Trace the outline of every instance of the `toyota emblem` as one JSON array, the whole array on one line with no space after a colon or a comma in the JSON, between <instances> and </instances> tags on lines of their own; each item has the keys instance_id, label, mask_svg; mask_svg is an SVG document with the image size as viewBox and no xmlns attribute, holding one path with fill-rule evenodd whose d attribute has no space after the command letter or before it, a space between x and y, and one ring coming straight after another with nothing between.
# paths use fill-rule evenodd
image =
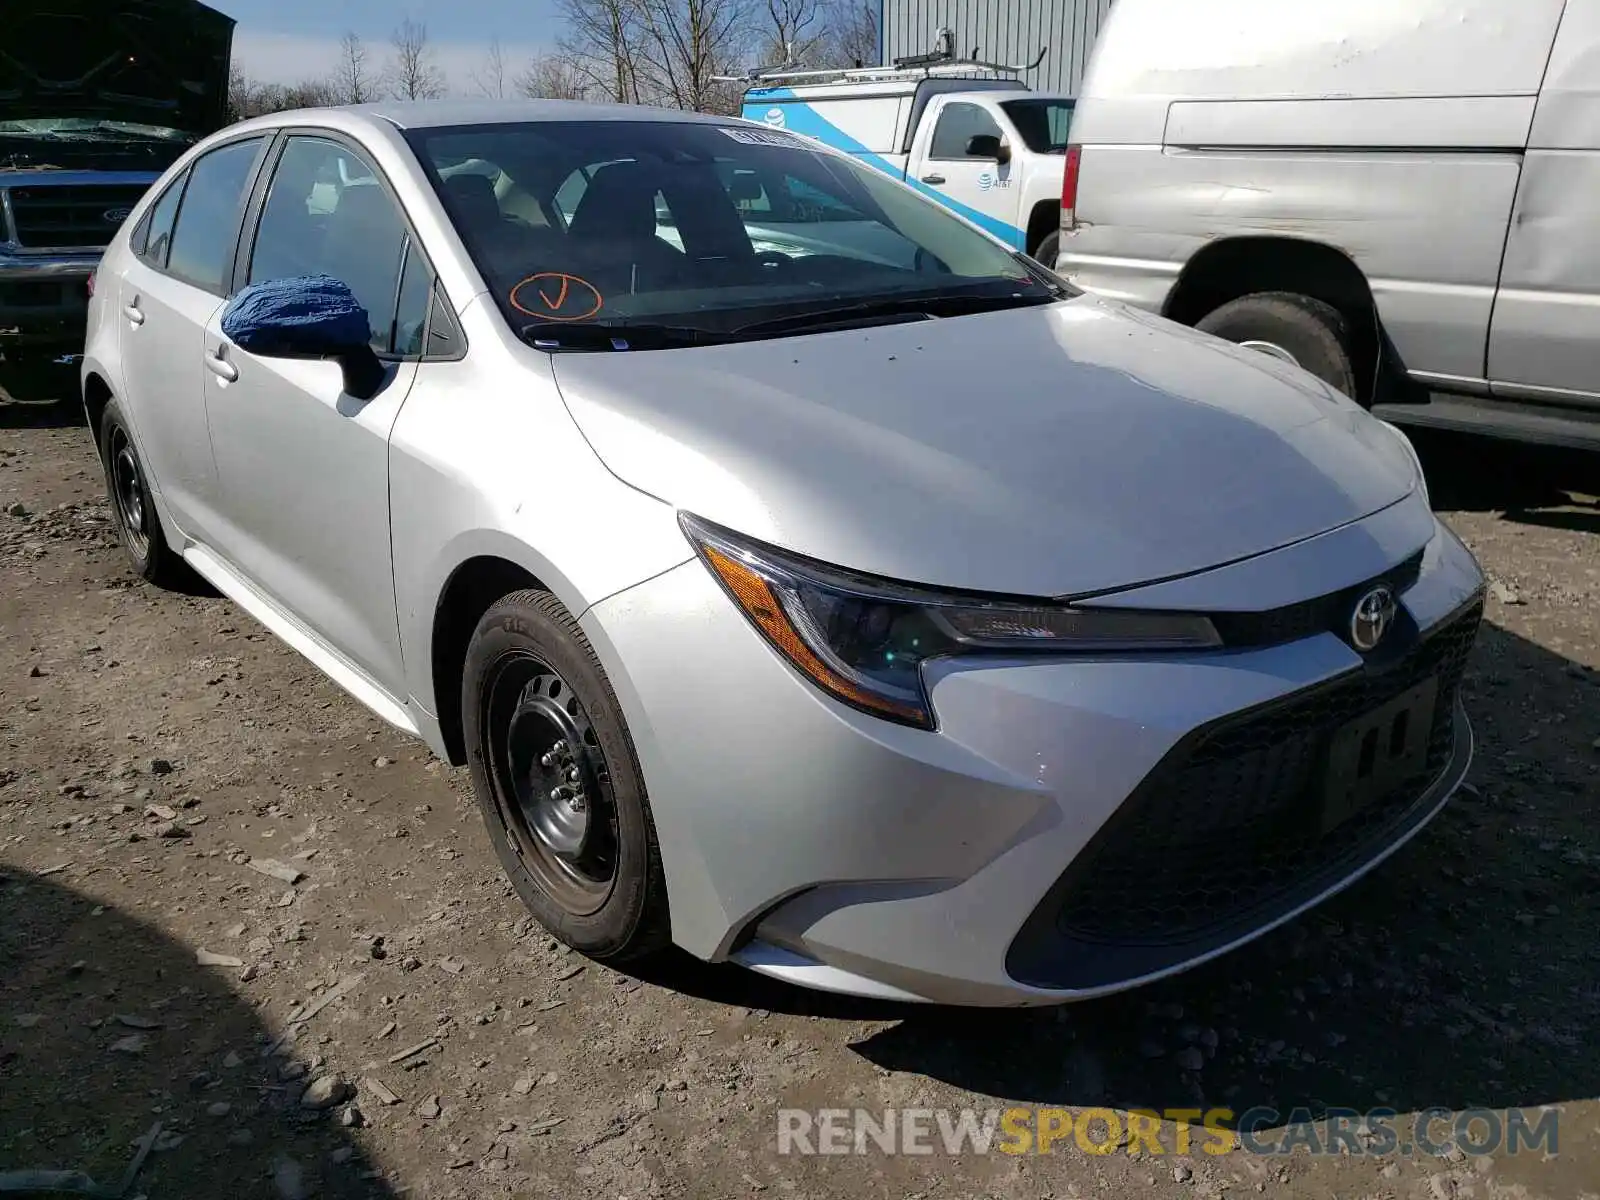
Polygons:
<instances>
[{"instance_id":1,"label":"toyota emblem","mask_svg":"<svg viewBox=\"0 0 1600 1200\"><path fill-rule=\"evenodd\" d=\"M101 214L103 219L107 224L120 225L131 215L131 208L125 207L119 207L106 210Z\"/></svg>"},{"instance_id":2,"label":"toyota emblem","mask_svg":"<svg viewBox=\"0 0 1600 1200\"><path fill-rule=\"evenodd\" d=\"M1350 620L1350 641L1357 650L1365 653L1376 649L1393 623L1397 612L1397 603L1393 592L1388 586L1378 586L1364 594L1356 604Z\"/></svg>"}]
</instances>

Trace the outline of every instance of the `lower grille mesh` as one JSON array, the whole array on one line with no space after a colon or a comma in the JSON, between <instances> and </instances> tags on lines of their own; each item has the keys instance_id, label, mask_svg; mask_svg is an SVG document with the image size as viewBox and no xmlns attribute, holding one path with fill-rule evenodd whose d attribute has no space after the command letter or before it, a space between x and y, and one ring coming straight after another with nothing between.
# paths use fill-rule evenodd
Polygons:
<instances>
[{"instance_id":1,"label":"lower grille mesh","mask_svg":"<svg viewBox=\"0 0 1600 1200\"><path fill-rule=\"evenodd\" d=\"M1185 941L1243 918L1318 875L1374 854L1448 762L1453 748L1453 711L1460 680L1481 619L1481 600L1434 630L1382 673L1365 670L1275 705L1220 722L1164 761L1074 862L1062 882L1055 924L1062 933L1086 942L1153 943ZM1329 741L1337 729L1436 675L1439 685L1425 764L1411 777L1325 833L1318 819Z\"/></svg>"}]
</instances>

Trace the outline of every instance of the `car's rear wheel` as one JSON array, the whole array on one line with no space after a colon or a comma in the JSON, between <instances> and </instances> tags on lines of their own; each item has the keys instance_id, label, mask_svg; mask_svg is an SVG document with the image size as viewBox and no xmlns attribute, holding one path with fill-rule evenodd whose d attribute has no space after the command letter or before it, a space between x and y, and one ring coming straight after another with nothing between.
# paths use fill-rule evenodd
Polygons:
<instances>
[{"instance_id":1,"label":"car's rear wheel","mask_svg":"<svg viewBox=\"0 0 1600 1200\"><path fill-rule=\"evenodd\" d=\"M168 545L143 465L126 419L114 398L106 406L100 423L100 450L109 500L122 544L134 570L144 579L159 586L173 586L184 578L186 567L182 560Z\"/></svg>"},{"instance_id":2,"label":"car's rear wheel","mask_svg":"<svg viewBox=\"0 0 1600 1200\"><path fill-rule=\"evenodd\" d=\"M1290 292L1264 292L1245 295L1218 307L1199 321L1195 328L1302 367L1348 396L1356 396L1356 380L1347 321L1336 308L1312 297Z\"/></svg>"},{"instance_id":3,"label":"car's rear wheel","mask_svg":"<svg viewBox=\"0 0 1600 1200\"><path fill-rule=\"evenodd\" d=\"M1056 269L1060 243L1060 232L1056 231L1046 236L1034 250L1032 257L1046 267L1052 270Z\"/></svg>"},{"instance_id":4,"label":"car's rear wheel","mask_svg":"<svg viewBox=\"0 0 1600 1200\"><path fill-rule=\"evenodd\" d=\"M663 947L670 936L666 892L655 831L641 771L623 715L603 669L578 624L550 593L530 590L513 593L494 604L480 621L468 649L463 680L463 724L474 786L495 851L525 904L547 930L574 948L596 958L629 959Z\"/></svg>"}]
</instances>

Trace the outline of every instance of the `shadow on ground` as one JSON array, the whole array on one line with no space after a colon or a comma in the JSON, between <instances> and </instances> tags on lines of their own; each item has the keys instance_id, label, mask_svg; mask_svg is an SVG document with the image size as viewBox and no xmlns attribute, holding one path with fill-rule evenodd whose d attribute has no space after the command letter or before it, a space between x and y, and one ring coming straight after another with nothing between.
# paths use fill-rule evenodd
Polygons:
<instances>
[{"instance_id":1,"label":"shadow on ground","mask_svg":"<svg viewBox=\"0 0 1600 1200\"><path fill-rule=\"evenodd\" d=\"M1502 511L1511 519L1558 528L1600 531L1600 506L1578 497L1600 495L1600 452L1584 452L1508 442L1462 434L1416 429L1408 431L1423 461L1434 507L1441 511ZM1540 509L1572 510L1539 514Z\"/></svg>"},{"instance_id":2,"label":"shadow on ground","mask_svg":"<svg viewBox=\"0 0 1600 1200\"><path fill-rule=\"evenodd\" d=\"M233 970L197 965L195 953L147 924L37 876L0 868L0 1172L38 1169L82 1172L115 1189L135 1156L135 1145L159 1121L162 1131L128 1192L153 1198L253 1196L392 1197L334 1111L311 1111L300 1104L305 1082L280 1080L280 1059L263 1059L268 1033L250 1006L230 986ZM30 1191L27 1197L66 1193Z\"/></svg>"}]
</instances>

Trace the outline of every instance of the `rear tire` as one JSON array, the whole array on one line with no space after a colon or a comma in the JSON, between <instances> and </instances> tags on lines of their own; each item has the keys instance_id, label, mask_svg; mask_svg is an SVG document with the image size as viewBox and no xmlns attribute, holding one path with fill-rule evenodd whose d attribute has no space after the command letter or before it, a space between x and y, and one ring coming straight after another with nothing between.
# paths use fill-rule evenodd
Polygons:
<instances>
[{"instance_id":1,"label":"rear tire","mask_svg":"<svg viewBox=\"0 0 1600 1200\"><path fill-rule=\"evenodd\" d=\"M1356 396L1356 380L1347 321L1337 309L1312 297L1290 292L1263 292L1243 296L1219 307L1197 322L1196 329L1293 362L1350 397Z\"/></svg>"},{"instance_id":2,"label":"rear tire","mask_svg":"<svg viewBox=\"0 0 1600 1200\"><path fill-rule=\"evenodd\" d=\"M1037 261L1052 271L1056 270L1057 260L1059 256L1060 234L1058 229L1044 238L1036 248L1032 256Z\"/></svg>"},{"instance_id":3,"label":"rear tire","mask_svg":"<svg viewBox=\"0 0 1600 1200\"><path fill-rule=\"evenodd\" d=\"M142 460L134 443L132 432L114 397L107 403L100 422L99 447L110 505L125 552L138 576L159 587L173 588L190 578L186 564L168 545Z\"/></svg>"},{"instance_id":4,"label":"rear tire","mask_svg":"<svg viewBox=\"0 0 1600 1200\"><path fill-rule=\"evenodd\" d=\"M473 784L491 841L503 867L528 909L551 934L594 959L631 960L665 947L670 937L666 885L642 772L620 707L601 665L578 623L548 591L526 590L510 594L493 604L479 623L467 651L462 687L463 727Z\"/></svg>"}]
</instances>

